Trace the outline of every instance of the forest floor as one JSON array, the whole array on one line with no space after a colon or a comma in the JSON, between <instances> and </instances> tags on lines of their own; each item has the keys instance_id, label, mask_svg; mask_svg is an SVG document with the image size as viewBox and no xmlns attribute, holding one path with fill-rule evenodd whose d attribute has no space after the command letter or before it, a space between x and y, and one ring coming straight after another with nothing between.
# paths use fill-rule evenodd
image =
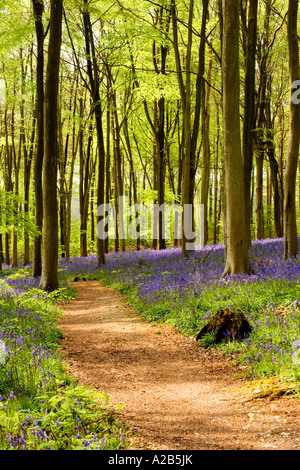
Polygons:
<instances>
[{"instance_id":1,"label":"forest floor","mask_svg":"<svg viewBox=\"0 0 300 470\"><path fill-rule=\"evenodd\" d=\"M125 404L120 416L129 427L132 436L131 449L190 450L300 450L300 399L290 396L273 399L268 398L251 399L247 392L250 379L242 378L245 368L234 365L232 358L215 349L202 349L193 338L185 337L168 325L151 324L142 319L128 304L126 297L111 288L104 286L98 281L84 281L73 284L79 294L76 299L63 306L64 314L58 324L65 337L62 342L62 353L68 366L68 372L80 382L99 392L107 392L113 405Z\"/></svg>"}]
</instances>

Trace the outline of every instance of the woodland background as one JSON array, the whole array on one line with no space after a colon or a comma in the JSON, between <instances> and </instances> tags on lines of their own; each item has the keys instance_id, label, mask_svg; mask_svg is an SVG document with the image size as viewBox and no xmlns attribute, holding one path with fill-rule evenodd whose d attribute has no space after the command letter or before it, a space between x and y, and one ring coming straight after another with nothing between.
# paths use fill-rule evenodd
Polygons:
<instances>
[{"instance_id":1,"label":"woodland background","mask_svg":"<svg viewBox=\"0 0 300 470\"><path fill-rule=\"evenodd\" d=\"M99 265L105 261L105 252L147 247L165 249L165 241L139 238L135 241L108 238L100 249L97 237L97 206L102 202L113 204L118 212L119 195L127 195L130 204L172 204L190 200L205 205L205 243L223 243L226 235L225 190L223 87L222 76L224 69L234 67L234 51L230 62L230 51L223 57L225 11L220 0L99 1L91 0L39 1L0 1L1 32L0 51L0 153L1 221L0 248L3 263L14 266L33 264L33 275L41 275L42 244L48 248L48 256L66 258L98 252ZM227 2L227 9L239 7L238 29L239 49L239 104L243 166L240 176L249 190L248 211L251 240L284 236L285 182L290 137L291 51L297 52L296 47L289 45L288 34L292 16L297 24L297 2L278 0ZM299 215L300 197L300 176L296 177L298 158L296 154L292 175L295 190L296 220ZM55 132L45 128L52 123L47 113L54 103ZM52 222L47 213L50 206L57 217L57 233ZM51 27L55 28L54 13L60 9L60 18L51 39ZM167 240L167 246L180 246L180 239ZM53 147L49 161L49 140ZM297 44L297 25L293 32ZM42 238L42 228L49 238ZM190 147L186 161L188 137ZM236 225L240 223L237 212Z\"/></svg>"}]
</instances>

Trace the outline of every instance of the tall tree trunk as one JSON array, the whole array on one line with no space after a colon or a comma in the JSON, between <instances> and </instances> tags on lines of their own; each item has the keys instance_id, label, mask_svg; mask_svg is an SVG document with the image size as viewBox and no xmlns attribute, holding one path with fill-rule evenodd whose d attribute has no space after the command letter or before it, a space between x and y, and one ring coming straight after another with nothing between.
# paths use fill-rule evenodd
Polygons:
<instances>
[{"instance_id":1,"label":"tall tree trunk","mask_svg":"<svg viewBox=\"0 0 300 470\"><path fill-rule=\"evenodd\" d=\"M121 143L121 128L118 117L116 95L113 90L112 96L114 107L113 115L114 123L114 139L115 159L116 181L117 185L119 200L118 206L117 215L119 226L119 247L122 252L126 251L125 250L125 227L124 223L126 218L125 209L123 206L122 198L124 195L123 183L124 177L122 170L122 155L120 141Z\"/></svg>"},{"instance_id":2,"label":"tall tree trunk","mask_svg":"<svg viewBox=\"0 0 300 470\"><path fill-rule=\"evenodd\" d=\"M59 215L60 237L60 243L61 257L64 258L66 257L66 239L67 235L66 230L67 224L66 220L67 214L66 173L66 167L68 151L69 139L69 132L66 136L65 147L63 141L63 123L59 112L59 177ZM71 104L70 106L70 112L71 110Z\"/></svg>"},{"instance_id":3,"label":"tall tree trunk","mask_svg":"<svg viewBox=\"0 0 300 470\"><path fill-rule=\"evenodd\" d=\"M80 114L82 121L80 128L79 135L79 191L80 221L80 257L87 257L87 233L88 211L89 193L92 176L92 167L91 163L92 153L93 121L87 122L88 128L87 136L88 140L86 144L84 144L84 137L85 129L83 124L84 108L82 97L80 99ZM84 147L86 147L86 152L84 148Z\"/></svg>"},{"instance_id":4,"label":"tall tree trunk","mask_svg":"<svg viewBox=\"0 0 300 470\"><path fill-rule=\"evenodd\" d=\"M116 148L114 135L115 135L114 127L115 125L113 117L113 115L111 115L111 125L113 140L113 177L114 193L114 197L116 220L119 213L119 194L118 190L117 169L117 161ZM115 227L114 252L118 252L119 250L119 232L118 225L116 222Z\"/></svg>"},{"instance_id":5,"label":"tall tree trunk","mask_svg":"<svg viewBox=\"0 0 300 470\"><path fill-rule=\"evenodd\" d=\"M217 103L217 109L216 113L217 123L216 137L215 148L215 156L214 179L214 227L213 242L214 244L218 243L218 200L219 174L220 174L218 166L219 166L219 151L220 129L219 106ZM220 190L221 192L221 187Z\"/></svg>"},{"instance_id":6,"label":"tall tree trunk","mask_svg":"<svg viewBox=\"0 0 300 470\"><path fill-rule=\"evenodd\" d=\"M153 159L152 172L153 178L152 176L153 181L152 185L156 196L156 191L158 194L158 167L157 150L158 144L157 146L157 141L156 132L158 120L158 111L157 100L155 99L153 103L153 122L148 118L149 123L153 125L154 130L153 135L154 133L153 140ZM157 236L152 236L152 248L157 250L158 244ZM157 231L156 220L153 221L154 224L153 227L154 234ZM155 196L152 204L157 204L159 199ZM146 104L145 109L147 110ZM147 117L147 111L146 114Z\"/></svg>"},{"instance_id":7,"label":"tall tree trunk","mask_svg":"<svg viewBox=\"0 0 300 470\"><path fill-rule=\"evenodd\" d=\"M4 117L5 123L6 152L5 157L5 172L4 183L6 192L13 192L12 170L13 166L13 161L15 156L14 145L9 145L8 124L7 109L5 109L5 113ZM8 265L10 264L10 233L6 230L5 237L5 264ZM12 143L14 142L14 138L12 134ZM6 219L6 224L8 227L8 222ZM6 211L10 210L7 206Z\"/></svg>"},{"instance_id":8,"label":"tall tree trunk","mask_svg":"<svg viewBox=\"0 0 300 470\"><path fill-rule=\"evenodd\" d=\"M299 250L298 245L296 215L296 194L295 196L297 168L299 153L300 131L300 105L294 102L290 98L290 105L289 141L284 180L284 257L296 256ZM289 57L289 68L291 93L293 93L293 85L295 81L300 79L299 70L299 41L297 32L298 10L298 0L289 0L288 17L288 35Z\"/></svg>"},{"instance_id":9,"label":"tall tree trunk","mask_svg":"<svg viewBox=\"0 0 300 470\"><path fill-rule=\"evenodd\" d=\"M90 207L90 216L91 226L90 231L91 249L92 253L94 253L95 243L96 237L95 239L96 234L95 229L95 206L94 202L95 192L95 172L94 172L91 178L91 188Z\"/></svg>"},{"instance_id":10,"label":"tall tree trunk","mask_svg":"<svg viewBox=\"0 0 300 470\"><path fill-rule=\"evenodd\" d=\"M279 174L279 166L275 156L275 146L272 137L267 144L267 153L269 161L270 167L271 179L274 197L274 209L273 213L274 215L274 219L275 231L276 237L280 238L283 236L282 225L281 199L280 187Z\"/></svg>"},{"instance_id":11,"label":"tall tree trunk","mask_svg":"<svg viewBox=\"0 0 300 470\"><path fill-rule=\"evenodd\" d=\"M135 206L138 204L137 190L137 186L136 175L134 169L134 164L132 152L130 139L127 118L125 118L124 125L124 134L127 147L128 151L128 156L130 168L130 179L132 183L133 195L133 202ZM137 209L135 215L136 225L136 250L139 251L140 249L141 244L140 229L140 225L138 222L139 215L139 211ZM129 205L131 206L131 202Z\"/></svg>"},{"instance_id":12,"label":"tall tree trunk","mask_svg":"<svg viewBox=\"0 0 300 470\"><path fill-rule=\"evenodd\" d=\"M263 174L264 152L264 145L257 148L256 165L256 206L255 210L256 218L256 239L264 239L264 217L263 194Z\"/></svg>"},{"instance_id":13,"label":"tall tree trunk","mask_svg":"<svg viewBox=\"0 0 300 470\"><path fill-rule=\"evenodd\" d=\"M111 186L110 163L110 142L111 126L111 122L110 99L110 95L108 91L107 96L107 106L108 106L106 114L106 152L105 175L105 203L108 204L110 203ZM109 239L108 236L105 240L105 253L109 253Z\"/></svg>"},{"instance_id":14,"label":"tall tree trunk","mask_svg":"<svg viewBox=\"0 0 300 470\"><path fill-rule=\"evenodd\" d=\"M48 291L52 291L58 289L58 215L57 192L57 164L59 156L58 139L58 98L59 80L60 54L62 34L62 0L51 0L50 33L48 49L48 58L45 89L44 114L44 145L43 180L43 208L44 216L43 239L43 258L40 288Z\"/></svg>"},{"instance_id":15,"label":"tall tree trunk","mask_svg":"<svg viewBox=\"0 0 300 470\"><path fill-rule=\"evenodd\" d=\"M25 198L24 209L25 217L28 218L30 209L29 199L30 197L30 181L32 161L36 129L36 113L34 109L33 114L31 132L31 137L29 143L29 147L26 140L25 125L25 99L22 98L20 108L21 119L20 132L20 145L22 146L22 150L24 162L24 200ZM25 228L24 235L24 256L23 263L25 266L30 264L30 240ZM25 96L26 67L25 66L21 55L21 60L22 82L21 86L22 90L22 95ZM31 47L29 59L31 63L31 81L33 80L32 61L33 52ZM34 96L32 96L32 103L34 108Z\"/></svg>"},{"instance_id":16,"label":"tall tree trunk","mask_svg":"<svg viewBox=\"0 0 300 470\"><path fill-rule=\"evenodd\" d=\"M246 213L246 219L249 242L249 246L251 243L251 213L250 209L251 179L253 163L253 134L255 119L255 68L257 32L257 14L258 0L250 0L248 10L248 24L247 31L246 54L245 85L244 110L243 131L243 138L242 142L243 154L244 178L245 203Z\"/></svg>"},{"instance_id":17,"label":"tall tree trunk","mask_svg":"<svg viewBox=\"0 0 300 470\"><path fill-rule=\"evenodd\" d=\"M19 147L18 156L15 150L14 137L15 134L14 129L14 124L15 120L14 115L14 106L11 115L11 120L12 148L12 153L14 172L14 194L19 196L19 183L20 167L22 152L22 142L21 131L19 138ZM18 237L17 230L14 230L12 240L13 244L12 249L12 259L11 263L12 267L18 267ZM20 209L18 202L16 200L14 208L16 214Z\"/></svg>"},{"instance_id":18,"label":"tall tree trunk","mask_svg":"<svg viewBox=\"0 0 300 470\"><path fill-rule=\"evenodd\" d=\"M95 121L97 138L98 156L98 169L97 206L100 207L105 203L105 150L102 119L103 114L100 96L98 68L92 26L88 9L88 0L84 0L85 7L83 14L85 41L86 53L87 69L89 80L89 86L94 109ZM98 266L105 264L105 250L104 241L97 236L97 256ZM98 225L103 219L103 215L101 215L96 217Z\"/></svg>"},{"instance_id":19,"label":"tall tree trunk","mask_svg":"<svg viewBox=\"0 0 300 470\"><path fill-rule=\"evenodd\" d=\"M42 173L44 150L44 65L44 31L42 17L44 5L42 0L32 0L33 8L35 19L35 25L37 44L36 87L37 91L36 106L37 128L37 147L34 162L35 215L35 223L40 233L39 235L34 235L33 248L33 276L37 277L41 275L42 267L42 234L43 208Z\"/></svg>"},{"instance_id":20,"label":"tall tree trunk","mask_svg":"<svg viewBox=\"0 0 300 470\"><path fill-rule=\"evenodd\" d=\"M283 227L283 217L284 211L283 207L284 201L284 190L283 186L284 178L283 174L284 174L283 170L284 148L285 137L286 133L285 124L285 117L284 108L281 104L279 111L279 117L280 139L279 148L278 163L278 167L279 189L280 204L281 224L281 233L284 234ZM299 189L300 191L300 184ZM300 203L299 206L300 208Z\"/></svg>"},{"instance_id":21,"label":"tall tree trunk","mask_svg":"<svg viewBox=\"0 0 300 470\"><path fill-rule=\"evenodd\" d=\"M207 94L205 98L205 82L203 77L205 72L206 26L209 15L208 6L209 8L209 0L202 0L202 8L201 35L198 54L198 66L196 82L196 86L195 109L192 129L191 142L190 171L190 204L193 204L195 189L195 178L197 170L197 157L196 159L198 139L200 127L200 121L202 118L202 144L203 150L202 169L201 202L204 206L204 245L208 240L208 217L207 212L210 170L210 159L209 136L208 130L209 128L209 112L207 114L206 103L210 93L210 88L208 85ZM208 84L210 81L212 64L210 59L207 77ZM193 207L193 231L194 229L194 205Z\"/></svg>"},{"instance_id":22,"label":"tall tree trunk","mask_svg":"<svg viewBox=\"0 0 300 470\"><path fill-rule=\"evenodd\" d=\"M225 181L226 205L226 234L227 240L226 263L223 275L232 274L250 274L251 272L248 249L249 247L246 220L243 171L241 145L239 104L240 92L239 61L239 0L223 0L222 4L223 12L223 48L222 52L223 80L223 121L224 143Z\"/></svg>"},{"instance_id":23,"label":"tall tree trunk","mask_svg":"<svg viewBox=\"0 0 300 470\"><path fill-rule=\"evenodd\" d=\"M210 162L211 158L210 145L209 133L210 123L210 112L209 108L210 90L210 85L207 85L207 90L205 94L205 87L204 82L202 79L203 84L202 97L203 95L202 114L202 140L203 156L202 165L201 196L201 203L204 207L204 238L203 242L205 246L208 242L208 197L209 193L210 171ZM211 77L212 64L212 60L210 58L207 76L208 83L210 83Z\"/></svg>"},{"instance_id":24,"label":"tall tree trunk","mask_svg":"<svg viewBox=\"0 0 300 470\"><path fill-rule=\"evenodd\" d=\"M193 250L194 242L194 237L192 232L193 224L193 214L190 196L191 172L191 152L192 136L191 113L191 61L192 39L193 32L192 31L194 7L194 1L190 0L189 5L188 34L186 58L185 57L186 78L184 83L178 40L178 24L175 0L171 0L171 9L173 33L173 42L175 57L178 82L181 97L183 116L184 141L183 146L182 177L182 199L181 201L183 209L182 220L182 257L187 256L189 252Z\"/></svg>"},{"instance_id":25,"label":"tall tree trunk","mask_svg":"<svg viewBox=\"0 0 300 470\"><path fill-rule=\"evenodd\" d=\"M79 131L76 137L76 126L74 117L76 113L77 91L78 87L78 81L76 81L76 87L74 95L73 116L72 141L72 156L70 164L70 170L67 183L66 184L67 187L66 192L66 217L65 240L65 255L68 260L70 256L70 249L71 227L71 213L72 199L73 187L74 169L75 161L77 154L79 142Z\"/></svg>"}]
</instances>

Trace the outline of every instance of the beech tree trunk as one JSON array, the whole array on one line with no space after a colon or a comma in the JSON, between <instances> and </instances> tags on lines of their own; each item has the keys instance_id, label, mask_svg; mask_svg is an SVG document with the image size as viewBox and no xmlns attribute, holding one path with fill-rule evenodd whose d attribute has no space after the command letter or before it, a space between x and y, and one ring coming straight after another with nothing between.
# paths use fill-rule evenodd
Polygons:
<instances>
[{"instance_id":1,"label":"beech tree trunk","mask_svg":"<svg viewBox=\"0 0 300 470\"><path fill-rule=\"evenodd\" d=\"M58 112L58 98L60 55L62 32L62 0L51 0L50 33L48 49L48 60L46 76L44 108L44 151L43 174L43 208L44 216L43 239L43 258L40 288L48 291L52 291L58 289L58 274L57 270L58 252L58 215L57 192L57 165L59 156L58 137L58 124L57 120Z\"/></svg>"},{"instance_id":2,"label":"beech tree trunk","mask_svg":"<svg viewBox=\"0 0 300 470\"><path fill-rule=\"evenodd\" d=\"M263 174L264 152L264 148L263 150L264 143L259 147L257 147L256 166L256 198L255 215L255 219L256 223L255 230L256 239L264 239L264 217L263 194Z\"/></svg>"},{"instance_id":3,"label":"beech tree trunk","mask_svg":"<svg viewBox=\"0 0 300 470\"><path fill-rule=\"evenodd\" d=\"M88 9L88 0L84 0L85 8L83 12L84 29L86 53L87 69L89 80L89 89L93 103L97 139L98 155L98 168L97 205L98 207L103 205L105 201L105 194L104 190L105 184L105 147L102 121L103 115L99 89L99 75L92 26L90 16ZM104 241L97 236L97 260L99 266L105 264L105 248ZM103 219L102 215L97 217L97 223L100 223Z\"/></svg>"},{"instance_id":4,"label":"beech tree trunk","mask_svg":"<svg viewBox=\"0 0 300 470\"><path fill-rule=\"evenodd\" d=\"M300 105L295 103L290 99L289 141L284 180L284 257L296 256L298 252L297 224L296 219L296 196L295 191L298 160L299 153L300 131ZM289 57L289 67L290 77L291 95L293 91L292 87L294 82L300 79L299 68L299 41L297 33L298 5L298 0L289 0L288 17L288 35Z\"/></svg>"},{"instance_id":5,"label":"beech tree trunk","mask_svg":"<svg viewBox=\"0 0 300 470\"><path fill-rule=\"evenodd\" d=\"M189 252L193 250L194 242L194 238L192 234L193 218L191 208L191 183L192 149L192 134L191 111L191 57L192 41L193 35L192 31L194 8L194 1L190 0L189 5L188 32L188 36L186 50L185 65L186 71L185 75L186 77L184 82L178 38L178 26L176 6L175 0L171 0L171 8L173 35L173 42L175 57L178 83L181 97L183 120L183 136L182 181L182 192L181 203L183 208L182 221L182 240L181 251L183 257L187 256Z\"/></svg>"},{"instance_id":6,"label":"beech tree trunk","mask_svg":"<svg viewBox=\"0 0 300 470\"><path fill-rule=\"evenodd\" d=\"M44 73L44 31L42 19L43 9L43 1L39 0L32 0L35 19L35 24L37 44L37 63L36 70L37 92L36 112L37 124L37 146L34 163L35 214L35 223L41 235L35 235L33 243L33 276L37 277L41 275L42 267L42 235L43 207L42 184L42 172L44 149L44 118L43 114L44 102L44 85L43 81Z\"/></svg>"},{"instance_id":7,"label":"beech tree trunk","mask_svg":"<svg viewBox=\"0 0 300 470\"><path fill-rule=\"evenodd\" d=\"M207 85L207 90L205 94L205 86L203 82L202 97L203 102L202 107L202 138L203 156L202 165L201 198L201 202L204 206L204 238L203 242L205 246L208 242L208 202L210 179L210 169L211 161L210 140L209 136L210 122L210 112L209 107L210 91L210 87L211 86ZM211 79L212 60L210 59L208 68L207 77L209 83Z\"/></svg>"},{"instance_id":8,"label":"beech tree trunk","mask_svg":"<svg viewBox=\"0 0 300 470\"><path fill-rule=\"evenodd\" d=\"M251 272L248 249L248 238L246 218L244 190L243 167L241 147L239 102L240 94L239 61L239 0L223 0L222 4L223 14L223 49L222 54L223 76L223 122L224 144L225 179L226 219L226 263L223 275L232 274L250 274Z\"/></svg>"},{"instance_id":9,"label":"beech tree trunk","mask_svg":"<svg viewBox=\"0 0 300 470\"><path fill-rule=\"evenodd\" d=\"M247 31L246 54L245 85L244 111L243 132L243 156L244 178L245 203L247 228L249 240L249 246L251 243L251 203L250 199L251 189L251 179L253 164L253 134L255 118L255 68L256 50L257 28L257 14L258 0L250 0L248 10L248 24Z\"/></svg>"}]
</instances>

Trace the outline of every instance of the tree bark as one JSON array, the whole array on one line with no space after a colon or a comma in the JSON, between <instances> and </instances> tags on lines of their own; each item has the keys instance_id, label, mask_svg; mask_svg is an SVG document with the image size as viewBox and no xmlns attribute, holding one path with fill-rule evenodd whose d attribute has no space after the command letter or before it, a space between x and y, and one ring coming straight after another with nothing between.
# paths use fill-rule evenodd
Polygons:
<instances>
[{"instance_id":1,"label":"tree bark","mask_svg":"<svg viewBox=\"0 0 300 470\"><path fill-rule=\"evenodd\" d=\"M296 212L296 197L295 193L296 187L296 178L299 153L300 131L300 105L293 102L291 97L290 102L289 141L284 180L284 257L292 256L293 257L297 255L299 250L298 246ZM299 41L297 33L298 7L298 0L289 0L288 17L288 35L289 57L289 68L291 93L293 93L293 83L300 79L299 72Z\"/></svg>"},{"instance_id":2,"label":"tree bark","mask_svg":"<svg viewBox=\"0 0 300 470\"><path fill-rule=\"evenodd\" d=\"M43 211L42 178L42 173L44 150L44 31L42 17L44 5L42 0L32 0L35 19L35 24L37 44L37 63L36 67L37 95L36 101L37 127L37 147L34 162L34 178L35 200L35 223L41 235L35 235L33 243L33 266L32 270L34 278L41 275L42 267L42 231Z\"/></svg>"},{"instance_id":3,"label":"tree bark","mask_svg":"<svg viewBox=\"0 0 300 470\"><path fill-rule=\"evenodd\" d=\"M255 216L256 224L255 228L256 230L255 235L256 233L256 239L264 239L264 217L263 194L263 174L264 152L263 143L261 147L257 147L256 166L256 199Z\"/></svg>"},{"instance_id":4,"label":"tree bark","mask_svg":"<svg viewBox=\"0 0 300 470\"><path fill-rule=\"evenodd\" d=\"M249 246L251 243L251 206L250 202L251 186L251 179L253 164L253 134L255 119L255 69L256 51L257 29L257 14L258 0L250 0L248 10L248 19L246 47L245 87L244 110L243 133L243 139L242 143L243 147L244 184L245 196L246 221L249 241Z\"/></svg>"},{"instance_id":5,"label":"tree bark","mask_svg":"<svg viewBox=\"0 0 300 470\"><path fill-rule=\"evenodd\" d=\"M12 189L14 185L14 194L19 196L19 183L20 167L22 152L22 146L21 141L22 143L21 131L19 137L19 148L18 155L15 150L14 137L15 133L14 131L15 123L15 119L14 106L11 114L11 124L12 146L12 153L14 173L15 179ZM12 258L11 263L12 267L18 267L18 235L17 230L14 230L12 236ZM19 204L16 200L14 206L15 214L20 210Z\"/></svg>"},{"instance_id":6,"label":"tree bark","mask_svg":"<svg viewBox=\"0 0 300 470\"><path fill-rule=\"evenodd\" d=\"M178 82L181 97L183 117L184 140L183 145L182 178L182 196L181 203L183 208L182 221L182 247L181 245L182 256L185 257L192 251L194 243L194 237L192 236L193 218L191 207L190 189L191 181L191 161L192 139L191 108L191 66L192 30L194 7L194 1L190 0L189 5L188 31L187 50L185 60L186 78L184 83L178 40L178 24L175 0L171 0L171 9L173 33L173 42L175 57Z\"/></svg>"},{"instance_id":7,"label":"tree bark","mask_svg":"<svg viewBox=\"0 0 300 470\"><path fill-rule=\"evenodd\" d=\"M62 0L51 0L50 33L48 49L48 58L45 89L44 112L44 147L43 176L43 208L44 216L43 239L43 258L40 288L48 291L52 291L58 289L58 273L57 269L58 259L58 215L57 192L57 164L59 156L58 137L58 124L57 120L58 112L58 98L59 80L60 54L62 34Z\"/></svg>"},{"instance_id":8,"label":"tree bark","mask_svg":"<svg viewBox=\"0 0 300 470\"><path fill-rule=\"evenodd\" d=\"M208 198L209 194L210 172L211 159L210 142L209 134L210 126L210 106L209 102L210 98L210 85L207 85L207 90L205 94L205 85L202 79L203 84L202 95L203 104L202 105L202 138L203 156L202 165L201 196L201 203L204 207L204 238L203 242L205 246L208 242ZM208 82L210 83L212 66L212 59L210 59L208 68L207 77Z\"/></svg>"},{"instance_id":9,"label":"tree bark","mask_svg":"<svg viewBox=\"0 0 300 470\"><path fill-rule=\"evenodd\" d=\"M239 0L223 0L222 4L223 12L223 49L222 53L223 79L223 122L224 144L225 178L226 210L226 235L227 239L226 248L226 263L223 275L232 274L251 274L251 268L249 259L244 190L243 168L241 146L239 101L240 95L239 60Z\"/></svg>"},{"instance_id":10,"label":"tree bark","mask_svg":"<svg viewBox=\"0 0 300 470\"><path fill-rule=\"evenodd\" d=\"M100 97L98 67L96 57L92 26L90 16L88 9L88 0L84 0L85 8L83 12L84 29L85 39L87 70L89 79L90 91L94 109L95 121L97 138L98 156L98 172L97 201L98 207L103 205L105 201L105 150L102 119L103 113ZM97 256L98 266L105 264L105 248L104 241L97 236ZM97 216L97 223L101 222L103 218L102 214L101 216Z\"/></svg>"},{"instance_id":11,"label":"tree bark","mask_svg":"<svg viewBox=\"0 0 300 470\"><path fill-rule=\"evenodd\" d=\"M128 157L130 168L130 179L132 184L133 194L133 201L134 205L138 205L137 186L137 180L136 175L134 169L134 163L131 146L128 127L128 123L127 118L125 118L124 125L124 133L126 144L128 151ZM139 211L137 210L135 215L136 225L136 250L139 251L141 246L140 228L140 224L138 222L139 215Z\"/></svg>"}]
</instances>

